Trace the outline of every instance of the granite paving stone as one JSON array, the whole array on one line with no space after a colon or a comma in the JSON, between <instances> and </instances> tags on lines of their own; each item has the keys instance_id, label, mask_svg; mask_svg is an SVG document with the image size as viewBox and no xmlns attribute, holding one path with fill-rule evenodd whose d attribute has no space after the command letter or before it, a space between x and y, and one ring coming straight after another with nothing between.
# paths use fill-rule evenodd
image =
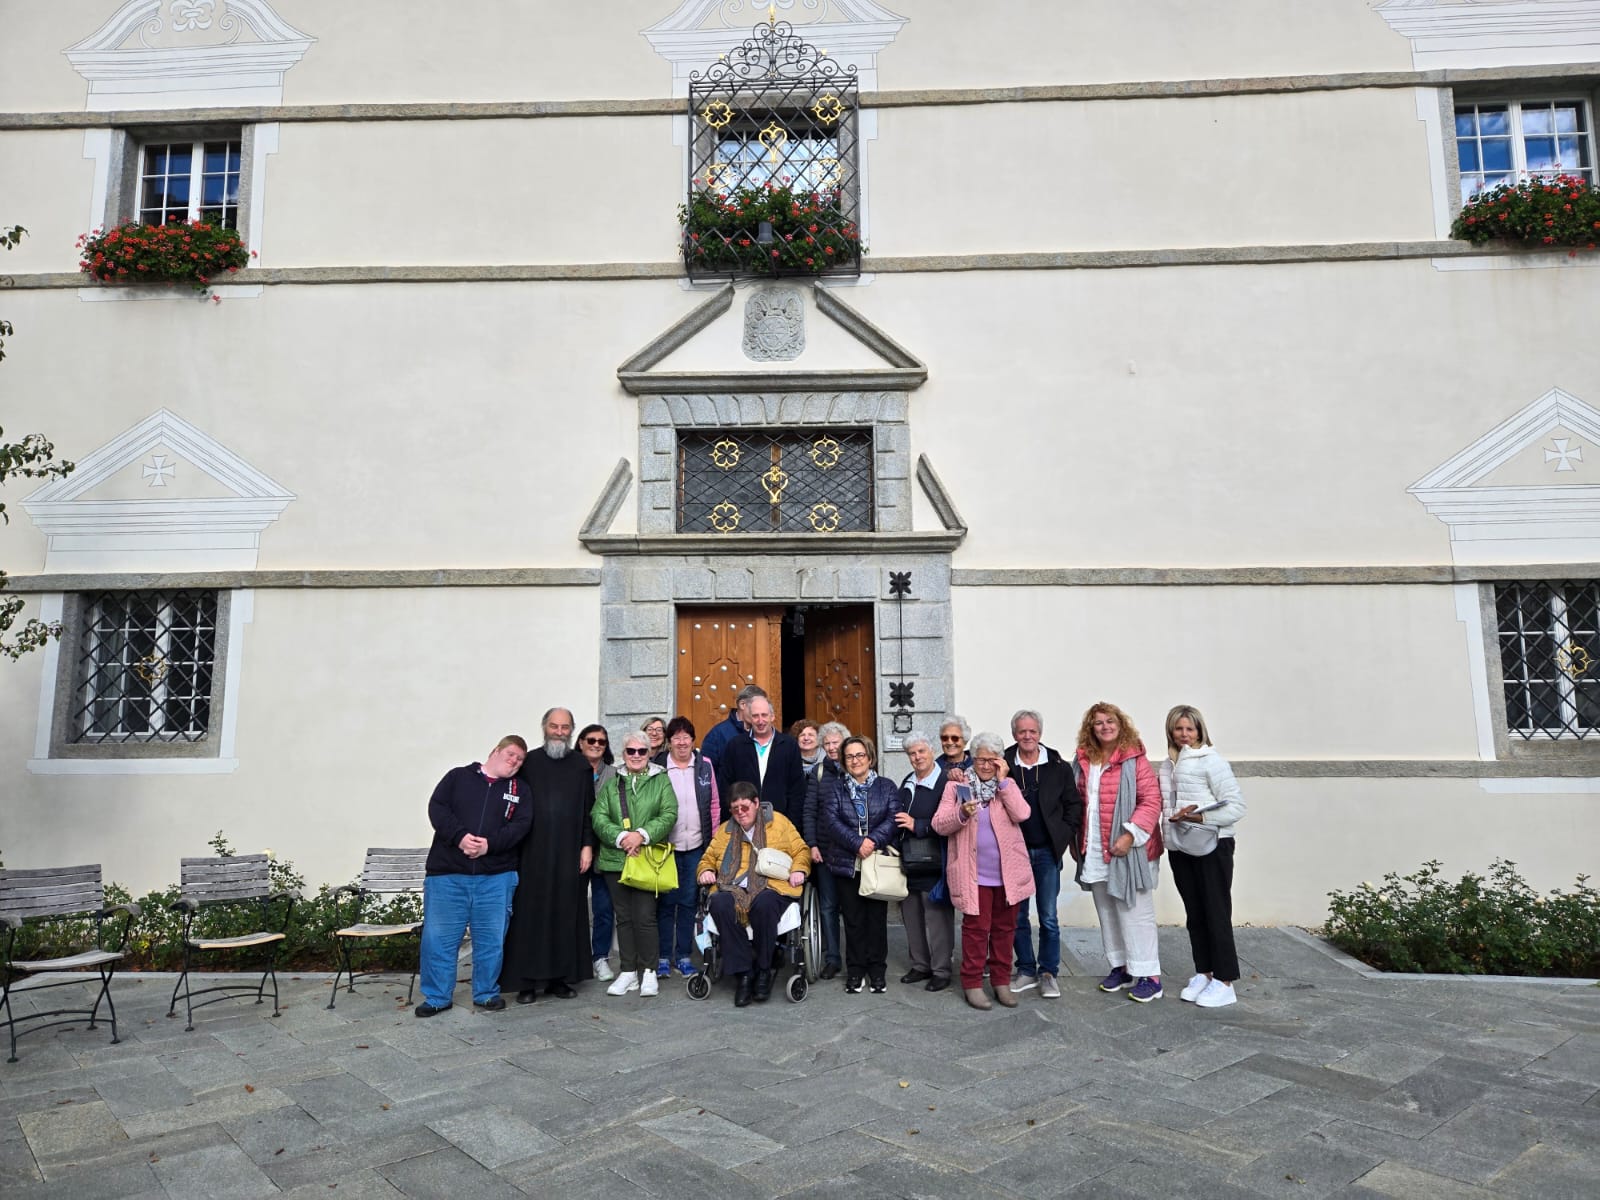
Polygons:
<instances>
[{"instance_id":1,"label":"granite paving stone","mask_svg":"<svg viewBox=\"0 0 1600 1200\"><path fill-rule=\"evenodd\" d=\"M556 1140L516 1114L503 1108L490 1106L473 1108L430 1122L428 1127L487 1168L493 1170L544 1154L560 1145Z\"/></svg>"},{"instance_id":2,"label":"granite paving stone","mask_svg":"<svg viewBox=\"0 0 1600 1200\"><path fill-rule=\"evenodd\" d=\"M451 1145L439 1150L386 1165L378 1169L379 1173L403 1195L422 1197L453 1197L466 1200L519 1200L524 1193L511 1183L492 1172L463 1151Z\"/></svg>"},{"instance_id":3,"label":"granite paving stone","mask_svg":"<svg viewBox=\"0 0 1600 1200\"><path fill-rule=\"evenodd\" d=\"M151 1167L171 1200L255 1200L279 1195L279 1190L251 1159L236 1146L221 1146L162 1156L151 1162Z\"/></svg>"},{"instance_id":4,"label":"granite paving stone","mask_svg":"<svg viewBox=\"0 0 1600 1200\"><path fill-rule=\"evenodd\" d=\"M691 1108L642 1122L640 1126L673 1145L698 1155L721 1167L734 1167L766 1156L783 1148L779 1143L703 1108Z\"/></svg>"},{"instance_id":5,"label":"granite paving stone","mask_svg":"<svg viewBox=\"0 0 1600 1200\"><path fill-rule=\"evenodd\" d=\"M1352 1186L1362 1194L1374 1196L1392 1197L1396 1200L1413 1200L1418 1197L1425 1197L1429 1200L1489 1200L1493 1193L1456 1179L1442 1177L1395 1162L1387 1161L1381 1163L1355 1181Z\"/></svg>"},{"instance_id":6,"label":"granite paving stone","mask_svg":"<svg viewBox=\"0 0 1600 1200\"><path fill-rule=\"evenodd\" d=\"M1309 1135L1263 1155L1233 1175L1233 1181L1262 1195L1271 1196L1313 1198L1329 1196L1363 1176L1381 1161L1379 1156L1358 1153L1339 1148L1314 1135Z\"/></svg>"}]
</instances>

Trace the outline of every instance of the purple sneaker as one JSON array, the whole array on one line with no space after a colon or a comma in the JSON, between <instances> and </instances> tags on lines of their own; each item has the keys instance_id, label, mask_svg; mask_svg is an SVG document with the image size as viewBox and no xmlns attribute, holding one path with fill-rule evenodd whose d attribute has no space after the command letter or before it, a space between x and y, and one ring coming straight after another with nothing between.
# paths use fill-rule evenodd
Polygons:
<instances>
[{"instance_id":1,"label":"purple sneaker","mask_svg":"<svg viewBox=\"0 0 1600 1200\"><path fill-rule=\"evenodd\" d=\"M1113 993L1132 986L1134 981L1130 974L1121 966L1115 968L1100 982L1099 987L1102 992Z\"/></svg>"},{"instance_id":2,"label":"purple sneaker","mask_svg":"<svg viewBox=\"0 0 1600 1200\"><path fill-rule=\"evenodd\" d=\"M1129 998L1140 1003L1146 1003L1161 998L1163 994L1161 983L1159 977L1140 977L1129 992Z\"/></svg>"}]
</instances>

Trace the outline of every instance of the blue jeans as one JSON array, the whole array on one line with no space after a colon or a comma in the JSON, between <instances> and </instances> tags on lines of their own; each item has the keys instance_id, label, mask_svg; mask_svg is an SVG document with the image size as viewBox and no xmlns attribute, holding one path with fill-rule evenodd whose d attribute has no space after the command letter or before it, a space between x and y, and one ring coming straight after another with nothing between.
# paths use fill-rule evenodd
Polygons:
<instances>
[{"instance_id":1,"label":"blue jeans","mask_svg":"<svg viewBox=\"0 0 1600 1200\"><path fill-rule=\"evenodd\" d=\"M1014 942L1018 974L1038 975L1041 971L1059 976L1060 960L1060 937L1058 915L1058 904L1061 876L1061 862L1048 847L1028 850L1036 890L1034 898L1037 902L1040 930L1038 954L1035 958L1029 913L1030 903L1026 898L1019 904Z\"/></svg>"},{"instance_id":2,"label":"blue jeans","mask_svg":"<svg viewBox=\"0 0 1600 1200\"><path fill-rule=\"evenodd\" d=\"M481 1004L497 998L506 931L518 876L515 870L488 875L447 874L426 876L424 884L424 923L421 936L419 973L423 1000L437 1009L450 1005L457 978L457 956L465 933L470 926L472 934L472 1000Z\"/></svg>"},{"instance_id":3,"label":"blue jeans","mask_svg":"<svg viewBox=\"0 0 1600 1200\"><path fill-rule=\"evenodd\" d=\"M841 966L840 933L840 915L837 880L824 863L813 863L810 875L817 892L824 945L825 962L836 967Z\"/></svg>"},{"instance_id":4,"label":"blue jeans","mask_svg":"<svg viewBox=\"0 0 1600 1200\"><path fill-rule=\"evenodd\" d=\"M592 925L592 959L597 960L609 957L614 939L614 909L606 882L598 872L592 868L583 876L590 898Z\"/></svg>"},{"instance_id":5,"label":"blue jeans","mask_svg":"<svg viewBox=\"0 0 1600 1200\"><path fill-rule=\"evenodd\" d=\"M679 886L676 890L663 894L658 901L659 958L673 962L690 957L694 949L694 922L697 899L696 871L703 849L674 852Z\"/></svg>"}]
</instances>

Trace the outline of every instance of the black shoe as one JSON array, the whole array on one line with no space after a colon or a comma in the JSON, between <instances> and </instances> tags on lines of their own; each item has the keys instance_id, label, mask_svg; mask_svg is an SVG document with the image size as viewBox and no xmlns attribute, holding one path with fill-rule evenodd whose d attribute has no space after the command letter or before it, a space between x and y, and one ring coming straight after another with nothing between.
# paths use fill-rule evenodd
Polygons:
<instances>
[{"instance_id":1,"label":"black shoe","mask_svg":"<svg viewBox=\"0 0 1600 1200\"><path fill-rule=\"evenodd\" d=\"M571 999L577 996L576 991L565 982L557 982L547 985L546 994L562 999Z\"/></svg>"},{"instance_id":2,"label":"black shoe","mask_svg":"<svg viewBox=\"0 0 1600 1200\"><path fill-rule=\"evenodd\" d=\"M481 1002L474 1001L472 1006L486 1011L495 1012L503 1011L506 1007L505 999L501 996L497 996L486 1002Z\"/></svg>"},{"instance_id":3,"label":"black shoe","mask_svg":"<svg viewBox=\"0 0 1600 1200\"><path fill-rule=\"evenodd\" d=\"M870 990L872 994L884 994L886 991L886 979L883 975L879 975L872 978L870 982Z\"/></svg>"},{"instance_id":4,"label":"black shoe","mask_svg":"<svg viewBox=\"0 0 1600 1200\"><path fill-rule=\"evenodd\" d=\"M845 991L850 994L857 994L861 992L863 987L863 979L859 976L851 975L846 978Z\"/></svg>"},{"instance_id":5,"label":"black shoe","mask_svg":"<svg viewBox=\"0 0 1600 1200\"><path fill-rule=\"evenodd\" d=\"M899 982L903 984L913 984L926 981L932 979L932 972L913 968L901 977Z\"/></svg>"},{"instance_id":6,"label":"black shoe","mask_svg":"<svg viewBox=\"0 0 1600 1200\"><path fill-rule=\"evenodd\" d=\"M536 989L526 989L518 992L515 999L517 1004L522 1005L529 1005L535 1003L538 997L538 993Z\"/></svg>"},{"instance_id":7,"label":"black shoe","mask_svg":"<svg viewBox=\"0 0 1600 1200\"><path fill-rule=\"evenodd\" d=\"M925 990L929 992L937 992L945 990L949 988L952 980L948 977L939 977L935 976L928 981L925 985Z\"/></svg>"},{"instance_id":8,"label":"black shoe","mask_svg":"<svg viewBox=\"0 0 1600 1200\"><path fill-rule=\"evenodd\" d=\"M831 980L837 977L840 972L840 966L838 963L828 962L823 968L819 974L819 979L824 980Z\"/></svg>"},{"instance_id":9,"label":"black shoe","mask_svg":"<svg viewBox=\"0 0 1600 1200\"><path fill-rule=\"evenodd\" d=\"M773 980L773 971L769 969L757 971L754 976L752 998L759 1003L764 1003L769 999Z\"/></svg>"},{"instance_id":10,"label":"black shoe","mask_svg":"<svg viewBox=\"0 0 1600 1200\"><path fill-rule=\"evenodd\" d=\"M734 1001L735 1006L740 1008L748 1006L752 1001L751 978L749 972L741 972L735 976L736 986Z\"/></svg>"},{"instance_id":11,"label":"black shoe","mask_svg":"<svg viewBox=\"0 0 1600 1200\"><path fill-rule=\"evenodd\" d=\"M424 1001L414 1009L414 1015L418 1018L429 1018L449 1010L453 1005L448 1003L438 1007Z\"/></svg>"}]
</instances>

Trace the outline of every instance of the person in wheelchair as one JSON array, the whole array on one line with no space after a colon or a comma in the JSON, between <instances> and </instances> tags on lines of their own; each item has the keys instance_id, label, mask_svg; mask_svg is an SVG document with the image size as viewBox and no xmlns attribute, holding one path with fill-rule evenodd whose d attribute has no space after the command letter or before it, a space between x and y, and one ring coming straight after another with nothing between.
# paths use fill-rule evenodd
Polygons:
<instances>
[{"instance_id":1,"label":"person in wheelchair","mask_svg":"<svg viewBox=\"0 0 1600 1200\"><path fill-rule=\"evenodd\" d=\"M735 1006L744 1007L752 1001L765 1002L771 993L778 924L788 906L799 899L811 865L808 849L801 834L787 818L761 802L755 785L741 780L730 788L730 819L719 828L699 861L699 883L713 887L708 909L722 935L719 942L725 968L736 977ZM743 936L743 927L749 927L751 937Z\"/></svg>"}]
</instances>

